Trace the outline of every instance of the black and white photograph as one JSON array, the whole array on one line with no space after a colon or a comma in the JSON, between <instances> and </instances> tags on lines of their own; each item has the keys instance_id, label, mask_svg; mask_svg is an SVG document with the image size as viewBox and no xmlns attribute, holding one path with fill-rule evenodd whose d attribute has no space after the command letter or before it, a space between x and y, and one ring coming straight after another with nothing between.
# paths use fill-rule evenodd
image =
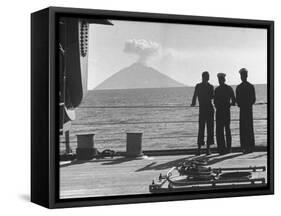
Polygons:
<instances>
[{"instance_id":1,"label":"black and white photograph","mask_svg":"<svg viewBox=\"0 0 281 216\"><path fill-rule=\"evenodd\" d=\"M130 0L75 1L63 0L32 0L26 1L12 0L3 2L0 15L2 20L1 49L1 147L0 166L1 204L0 215L57 216L97 215L148 216L211 215L222 216L264 216L280 211L281 183L281 132L281 96L281 66L280 62L281 50L277 39L281 37L281 23L280 2L272 0L263 1L239 0L199 0L195 1L177 0L170 1Z\"/></svg>"},{"instance_id":2,"label":"black and white photograph","mask_svg":"<svg viewBox=\"0 0 281 216\"><path fill-rule=\"evenodd\" d=\"M58 43L56 48L59 56L59 159L59 199L103 197L183 192L189 193L218 190L228 188L235 190L267 187L268 179L268 71L268 32L267 28L242 27L122 20L112 19L73 17L62 16L58 21Z\"/></svg>"}]
</instances>

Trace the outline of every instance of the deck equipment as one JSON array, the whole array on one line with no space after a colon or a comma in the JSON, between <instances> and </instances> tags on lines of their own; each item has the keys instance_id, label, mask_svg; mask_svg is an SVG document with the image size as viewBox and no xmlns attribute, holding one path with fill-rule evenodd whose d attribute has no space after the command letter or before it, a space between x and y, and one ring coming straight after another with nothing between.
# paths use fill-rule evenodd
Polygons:
<instances>
[{"instance_id":1,"label":"deck equipment","mask_svg":"<svg viewBox=\"0 0 281 216\"><path fill-rule=\"evenodd\" d=\"M207 166L209 162L205 159L193 159L184 162L175 167L171 168L166 175L160 174L158 179L154 179L149 186L149 191L152 193L170 192L181 191L188 191L209 189L226 188L230 186L232 188L237 188L253 186L265 186L266 183L264 178L255 177L254 173L261 172L265 172L266 168L265 166L234 167L216 168L212 168Z\"/></svg>"}]
</instances>

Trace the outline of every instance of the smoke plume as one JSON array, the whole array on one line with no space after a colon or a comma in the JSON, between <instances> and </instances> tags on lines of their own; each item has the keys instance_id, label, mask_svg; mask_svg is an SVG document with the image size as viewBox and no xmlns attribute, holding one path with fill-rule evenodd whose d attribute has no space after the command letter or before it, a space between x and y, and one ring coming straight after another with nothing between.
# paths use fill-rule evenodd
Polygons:
<instances>
[{"instance_id":1,"label":"smoke plume","mask_svg":"<svg viewBox=\"0 0 281 216\"><path fill-rule=\"evenodd\" d=\"M139 57L138 62L145 64L146 64L148 59L153 56L159 54L161 48L159 44L155 42L150 41L143 39L132 39L125 42L124 52L127 53L129 53L137 55Z\"/></svg>"}]
</instances>

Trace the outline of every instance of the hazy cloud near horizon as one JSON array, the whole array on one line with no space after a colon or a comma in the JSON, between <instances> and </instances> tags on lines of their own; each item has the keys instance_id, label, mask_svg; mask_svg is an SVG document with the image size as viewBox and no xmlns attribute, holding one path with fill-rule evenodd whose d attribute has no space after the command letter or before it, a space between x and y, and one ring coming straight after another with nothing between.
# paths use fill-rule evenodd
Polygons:
<instances>
[{"instance_id":1,"label":"hazy cloud near horizon","mask_svg":"<svg viewBox=\"0 0 281 216\"><path fill-rule=\"evenodd\" d=\"M240 81L238 70L243 67L249 68L249 80L253 83L267 83L267 38L265 29L243 28L208 26L173 24L121 21L111 20L114 26L91 25L90 30L89 53L89 79L88 88L92 89L100 83L120 70L136 62L141 62L150 66L173 79L181 82L187 85L192 86L201 81L201 72L207 70L210 72L210 82L217 85L216 73L223 72L227 74L227 82L230 84L238 84Z\"/></svg>"}]
</instances>

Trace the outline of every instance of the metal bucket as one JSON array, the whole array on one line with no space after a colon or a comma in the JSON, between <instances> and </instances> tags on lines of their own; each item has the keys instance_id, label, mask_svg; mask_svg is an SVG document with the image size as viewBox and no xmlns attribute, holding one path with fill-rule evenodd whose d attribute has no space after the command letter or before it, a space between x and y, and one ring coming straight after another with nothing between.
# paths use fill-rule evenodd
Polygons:
<instances>
[{"instance_id":1,"label":"metal bucket","mask_svg":"<svg viewBox=\"0 0 281 216\"><path fill-rule=\"evenodd\" d=\"M126 152L126 156L129 157L138 157L143 156L142 147L142 133L127 133L127 137Z\"/></svg>"},{"instance_id":2,"label":"metal bucket","mask_svg":"<svg viewBox=\"0 0 281 216\"><path fill-rule=\"evenodd\" d=\"M90 160L97 155L97 149L94 148L94 134L81 134L77 135L77 143L76 156L77 160Z\"/></svg>"}]
</instances>

